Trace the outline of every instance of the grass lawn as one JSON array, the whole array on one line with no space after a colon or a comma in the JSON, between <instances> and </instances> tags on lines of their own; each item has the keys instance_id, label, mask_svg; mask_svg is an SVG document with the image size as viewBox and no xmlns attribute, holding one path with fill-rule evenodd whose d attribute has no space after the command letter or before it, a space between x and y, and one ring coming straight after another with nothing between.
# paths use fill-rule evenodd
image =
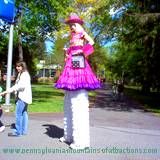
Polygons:
<instances>
[{"instance_id":1,"label":"grass lawn","mask_svg":"<svg viewBox=\"0 0 160 160\"><path fill-rule=\"evenodd\" d=\"M36 84L32 85L33 102L30 106L29 104L28 111L31 112L62 112L63 110L63 100L64 94L63 90L59 90L54 88L53 85L35 85Z\"/></svg>"},{"instance_id":2,"label":"grass lawn","mask_svg":"<svg viewBox=\"0 0 160 160\"><path fill-rule=\"evenodd\" d=\"M158 114L159 116L160 114L160 92L151 92L147 94L142 93L139 87L131 86L125 86L125 94L135 100L139 102L144 105L145 108L153 112Z\"/></svg>"},{"instance_id":3,"label":"grass lawn","mask_svg":"<svg viewBox=\"0 0 160 160\"><path fill-rule=\"evenodd\" d=\"M63 112L63 108L64 92L63 90L55 89L53 86L53 84L32 84L32 91L33 99L33 103L28 106L28 111L31 112L44 112L42 113L49 112ZM92 91L90 92L89 93L89 97L90 101L94 102L94 98L96 94L96 92ZM11 102L13 104L14 104L14 100L12 97ZM15 109L11 110L14 111L14 110Z\"/></svg>"}]
</instances>

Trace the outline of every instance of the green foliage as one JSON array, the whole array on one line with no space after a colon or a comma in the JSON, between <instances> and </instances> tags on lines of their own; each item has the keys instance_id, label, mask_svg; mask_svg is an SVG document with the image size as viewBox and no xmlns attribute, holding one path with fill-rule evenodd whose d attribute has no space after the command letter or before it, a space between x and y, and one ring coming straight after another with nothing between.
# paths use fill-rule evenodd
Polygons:
<instances>
[{"instance_id":1,"label":"green foliage","mask_svg":"<svg viewBox=\"0 0 160 160\"><path fill-rule=\"evenodd\" d=\"M13 64L22 57L24 61L26 61L27 62L31 73L35 74L36 64L37 62L45 57L45 45L44 43L46 39L50 35L52 35L54 31L58 30L60 25L59 21L59 17L65 14L65 8L69 5L68 0L52 1L54 0L39 0L35 2L32 1L18 0L16 2L17 9L22 3L22 8L21 12L18 12L14 29L14 37L13 58ZM5 23L1 24L1 28L0 37L2 40L0 43L0 51L1 57L0 62L4 62L7 63L8 37L8 31L9 25ZM21 42L22 40L22 44L23 52L20 53L20 48Z\"/></svg>"},{"instance_id":2,"label":"green foliage","mask_svg":"<svg viewBox=\"0 0 160 160\"><path fill-rule=\"evenodd\" d=\"M55 90L53 87L53 85L32 85L33 95L33 102L30 106L29 104L29 112L62 112L63 110L63 98L64 94L62 90Z\"/></svg>"},{"instance_id":3,"label":"green foliage","mask_svg":"<svg viewBox=\"0 0 160 160\"><path fill-rule=\"evenodd\" d=\"M158 43L160 42L159 35L159 31L160 29L159 24L160 22L158 18L159 14L155 13L150 9L151 5L150 3L146 1L145 0L143 5L142 3L143 9L136 5L141 1L130 1L126 1L132 3L132 4L124 13L114 24L117 28L113 31L116 31L116 35L119 43L118 45L114 46L115 50L115 53L112 58L113 58L112 70L115 75L120 78L124 78L128 80L131 80L142 85L142 90L148 92L152 88L159 90L160 88L160 81L159 83L160 74L157 69L160 68L158 61L160 60L159 47ZM154 0L152 4L158 7Z\"/></svg>"},{"instance_id":4,"label":"green foliage","mask_svg":"<svg viewBox=\"0 0 160 160\"><path fill-rule=\"evenodd\" d=\"M53 54L49 56L51 56L51 63L54 64L60 64L62 66L64 65L64 61L65 55L64 57L64 52L63 48L65 47L66 43L70 42L69 41L69 37L65 38L61 37L64 35L58 35L57 38L57 40L56 40L54 45Z\"/></svg>"},{"instance_id":5,"label":"green foliage","mask_svg":"<svg viewBox=\"0 0 160 160\"><path fill-rule=\"evenodd\" d=\"M89 56L89 61L94 71L97 73L101 72L103 69L107 69L108 67L109 58L106 48L103 48L98 45L93 46L95 47L95 50L93 54Z\"/></svg>"}]
</instances>

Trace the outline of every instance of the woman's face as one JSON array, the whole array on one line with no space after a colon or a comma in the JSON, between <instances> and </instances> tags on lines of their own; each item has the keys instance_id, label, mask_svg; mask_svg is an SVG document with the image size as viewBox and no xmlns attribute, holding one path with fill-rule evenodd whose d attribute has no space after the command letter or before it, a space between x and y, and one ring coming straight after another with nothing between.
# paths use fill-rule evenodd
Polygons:
<instances>
[{"instance_id":1,"label":"woman's face","mask_svg":"<svg viewBox=\"0 0 160 160\"><path fill-rule=\"evenodd\" d=\"M16 68L18 72L22 72L22 68L23 70L22 66L17 65Z\"/></svg>"},{"instance_id":2,"label":"woman's face","mask_svg":"<svg viewBox=\"0 0 160 160\"><path fill-rule=\"evenodd\" d=\"M73 23L69 24L69 25L72 32L76 32L76 25Z\"/></svg>"}]
</instances>

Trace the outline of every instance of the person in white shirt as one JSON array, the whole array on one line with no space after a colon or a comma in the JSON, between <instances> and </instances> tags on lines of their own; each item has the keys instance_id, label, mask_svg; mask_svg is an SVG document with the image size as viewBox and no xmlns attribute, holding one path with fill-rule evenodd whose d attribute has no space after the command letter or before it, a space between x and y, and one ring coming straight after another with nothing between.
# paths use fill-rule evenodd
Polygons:
<instances>
[{"instance_id":1,"label":"person in white shirt","mask_svg":"<svg viewBox=\"0 0 160 160\"><path fill-rule=\"evenodd\" d=\"M14 133L9 133L8 136L17 136L26 135L28 130L28 119L27 106L32 103L32 96L31 83L31 79L29 73L27 69L26 63L24 61L20 61L16 63L16 69L18 73L16 80L15 85L10 88L7 90L1 93L2 95L14 92L16 96L16 111L15 109L16 121L15 126Z\"/></svg>"},{"instance_id":2,"label":"person in white shirt","mask_svg":"<svg viewBox=\"0 0 160 160\"><path fill-rule=\"evenodd\" d=\"M3 132L5 130L5 126L2 122L0 119L0 122L0 132ZM0 117L1 119L2 113L3 115L3 111L0 104ZM0 94L0 102L2 102L2 96ZM3 90L1 86L0 87L0 92L4 91Z\"/></svg>"},{"instance_id":3,"label":"person in white shirt","mask_svg":"<svg viewBox=\"0 0 160 160\"><path fill-rule=\"evenodd\" d=\"M0 132L3 132L5 130L5 126L0 119ZM0 118L2 116L3 112L2 108L1 107L0 105Z\"/></svg>"}]
</instances>

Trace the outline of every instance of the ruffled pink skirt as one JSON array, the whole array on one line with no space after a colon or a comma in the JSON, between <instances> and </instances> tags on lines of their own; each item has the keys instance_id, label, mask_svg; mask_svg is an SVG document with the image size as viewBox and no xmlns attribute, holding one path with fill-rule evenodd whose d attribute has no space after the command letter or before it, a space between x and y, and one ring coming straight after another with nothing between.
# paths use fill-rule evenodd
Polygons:
<instances>
[{"instance_id":1,"label":"ruffled pink skirt","mask_svg":"<svg viewBox=\"0 0 160 160\"><path fill-rule=\"evenodd\" d=\"M55 87L59 89L70 90L77 90L81 89L94 90L100 88L100 83L98 79L97 79L90 66L88 63L87 59L85 59L85 68L76 68L76 69L72 67L71 57L70 55L66 62L66 64L63 71L62 72L56 84L55 83ZM76 47L72 47L69 49L69 53L73 53L75 51L76 53L76 50L80 49L80 46L74 46Z\"/></svg>"}]
</instances>

